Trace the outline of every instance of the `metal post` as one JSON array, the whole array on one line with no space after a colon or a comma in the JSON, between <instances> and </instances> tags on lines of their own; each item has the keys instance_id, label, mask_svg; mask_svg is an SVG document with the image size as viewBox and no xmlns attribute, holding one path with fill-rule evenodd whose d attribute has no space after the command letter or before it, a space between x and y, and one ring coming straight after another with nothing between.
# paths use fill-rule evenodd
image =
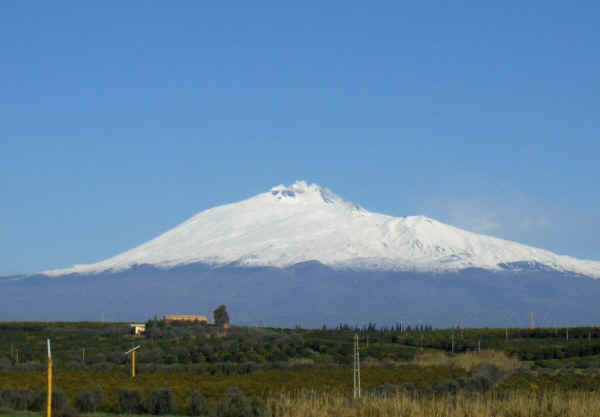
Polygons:
<instances>
[{"instance_id":1,"label":"metal post","mask_svg":"<svg viewBox=\"0 0 600 417\"><path fill-rule=\"evenodd\" d=\"M360 399L361 395L360 370L359 337L356 333L354 343L354 349L353 372L353 399Z\"/></svg>"},{"instance_id":2,"label":"metal post","mask_svg":"<svg viewBox=\"0 0 600 417\"><path fill-rule=\"evenodd\" d=\"M356 354L357 360L357 372L358 392L358 397L360 400L361 396L361 390L360 371L360 358L359 343L358 334L356 337L356 344L357 356Z\"/></svg>"},{"instance_id":3,"label":"metal post","mask_svg":"<svg viewBox=\"0 0 600 417\"><path fill-rule=\"evenodd\" d=\"M356 375L357 377L356 368L356 341L354 341L353 346L353 398L356 399L357 397L357 380Z\"/></svg>"}]
</instances>

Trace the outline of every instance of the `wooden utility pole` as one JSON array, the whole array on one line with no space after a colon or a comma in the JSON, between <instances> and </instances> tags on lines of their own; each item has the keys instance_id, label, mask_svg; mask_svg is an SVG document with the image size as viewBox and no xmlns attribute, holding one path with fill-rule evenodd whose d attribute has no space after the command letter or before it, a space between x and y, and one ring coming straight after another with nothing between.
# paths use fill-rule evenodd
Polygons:
<instances>
[{"instance_id":1,"label":"wooden utility pole","mask_svg":"<svg viewBox=\"0 0 600 417\"><path fill-rule=\"evenodd\" d=\"M47 417L51 417L52 411L52 359L51 354L50 339L47 339L48 359L47 378L48 376L47 387Z\"/></svg>"},{"instance_id":2,"label":"wooden utility pole","mask_svg":"<svg viewBox=\"0 0 600 417\"><path fill-rule=\"evenodd\" d=\"M135 353L141 346L139 345L125 352L125 355L131 354L131 377L135 377L136 372L135 371Z\"/></svg>"}]
</instances>

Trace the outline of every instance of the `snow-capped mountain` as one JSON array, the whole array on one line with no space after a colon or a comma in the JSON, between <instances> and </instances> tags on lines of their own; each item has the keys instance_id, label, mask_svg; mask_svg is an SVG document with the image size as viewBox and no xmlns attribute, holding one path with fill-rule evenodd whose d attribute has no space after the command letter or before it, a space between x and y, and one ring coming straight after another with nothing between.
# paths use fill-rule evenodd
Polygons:
<instances>
[{"instance_id":1,"label":"snow-capped mountain","mask_svg":"<svg viewBox=\"0 0 600 417\"><path fill-rule=\"evenodd\" d=\"M491 270L515 269L521 267L544 267L553 270L600 278L600 262L581 260L520 244L463 230L423 216L396 217L370 212L355 204L346 202L330 190L301 181L288 186L280 185L244 201L217 207L203 211L173 229L142 245L101 262L59 270L45 271L44 275L89 274L124 271L136 265L151 265L162 269L196 263L223 265L288 267L305 261L317 261L335 269L437 272L457 271L469 268L480 268Z\"/></svg>"}]
</instances>

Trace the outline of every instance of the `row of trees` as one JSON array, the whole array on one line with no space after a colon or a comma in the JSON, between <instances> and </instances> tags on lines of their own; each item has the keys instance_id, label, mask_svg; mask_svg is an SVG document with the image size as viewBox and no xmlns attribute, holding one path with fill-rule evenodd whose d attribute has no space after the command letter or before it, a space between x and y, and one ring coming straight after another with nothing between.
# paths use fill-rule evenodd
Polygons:
<instances>
[{"instance_id":1,"label":"row of trees","mask_svg":"<svg viewBox=\"0 0 600 417\"><path fill-rule=\"evenodd\" d=\"M139 390L127 388L122 388L117 391L114 401L110 402L100 387L87 391L80 391L71 403L62 391L56 391L52 393L52 409L54 417L78 417L79 413L116 412L122 414L146 414L161 415L182 412L187 415L209 417L265 417L270 415L267 408L263 402L253 397L249 397L236 387L230 387L221 397L217 403L209 403L201 392L196 391L191 393L187 400L187 404L178 407L173 392L166 388L154 389L144 398ZM36 392L29 389L5 389L0 392L0 409L19 411L44 411L46 407L46 391Z\"/></svg>"}]
</instances>

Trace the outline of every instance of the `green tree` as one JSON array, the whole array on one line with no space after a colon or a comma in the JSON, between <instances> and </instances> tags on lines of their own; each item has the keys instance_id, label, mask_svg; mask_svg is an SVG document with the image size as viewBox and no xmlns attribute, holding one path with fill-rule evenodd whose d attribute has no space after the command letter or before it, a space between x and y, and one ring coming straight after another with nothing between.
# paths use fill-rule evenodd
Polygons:
<instances>
[{"instance_id":1,"label":"green tree","mask_svg":"<svg viewBox=\"0 0 600 417\"><path fill-rule=\"evenodd\" d=\"M214 320L216 325L221 327L229 324L229 316L227 312L226 307L225 305L221 305L215 309L213 313L214 315Z\"/></svg>"}]
</instances>

